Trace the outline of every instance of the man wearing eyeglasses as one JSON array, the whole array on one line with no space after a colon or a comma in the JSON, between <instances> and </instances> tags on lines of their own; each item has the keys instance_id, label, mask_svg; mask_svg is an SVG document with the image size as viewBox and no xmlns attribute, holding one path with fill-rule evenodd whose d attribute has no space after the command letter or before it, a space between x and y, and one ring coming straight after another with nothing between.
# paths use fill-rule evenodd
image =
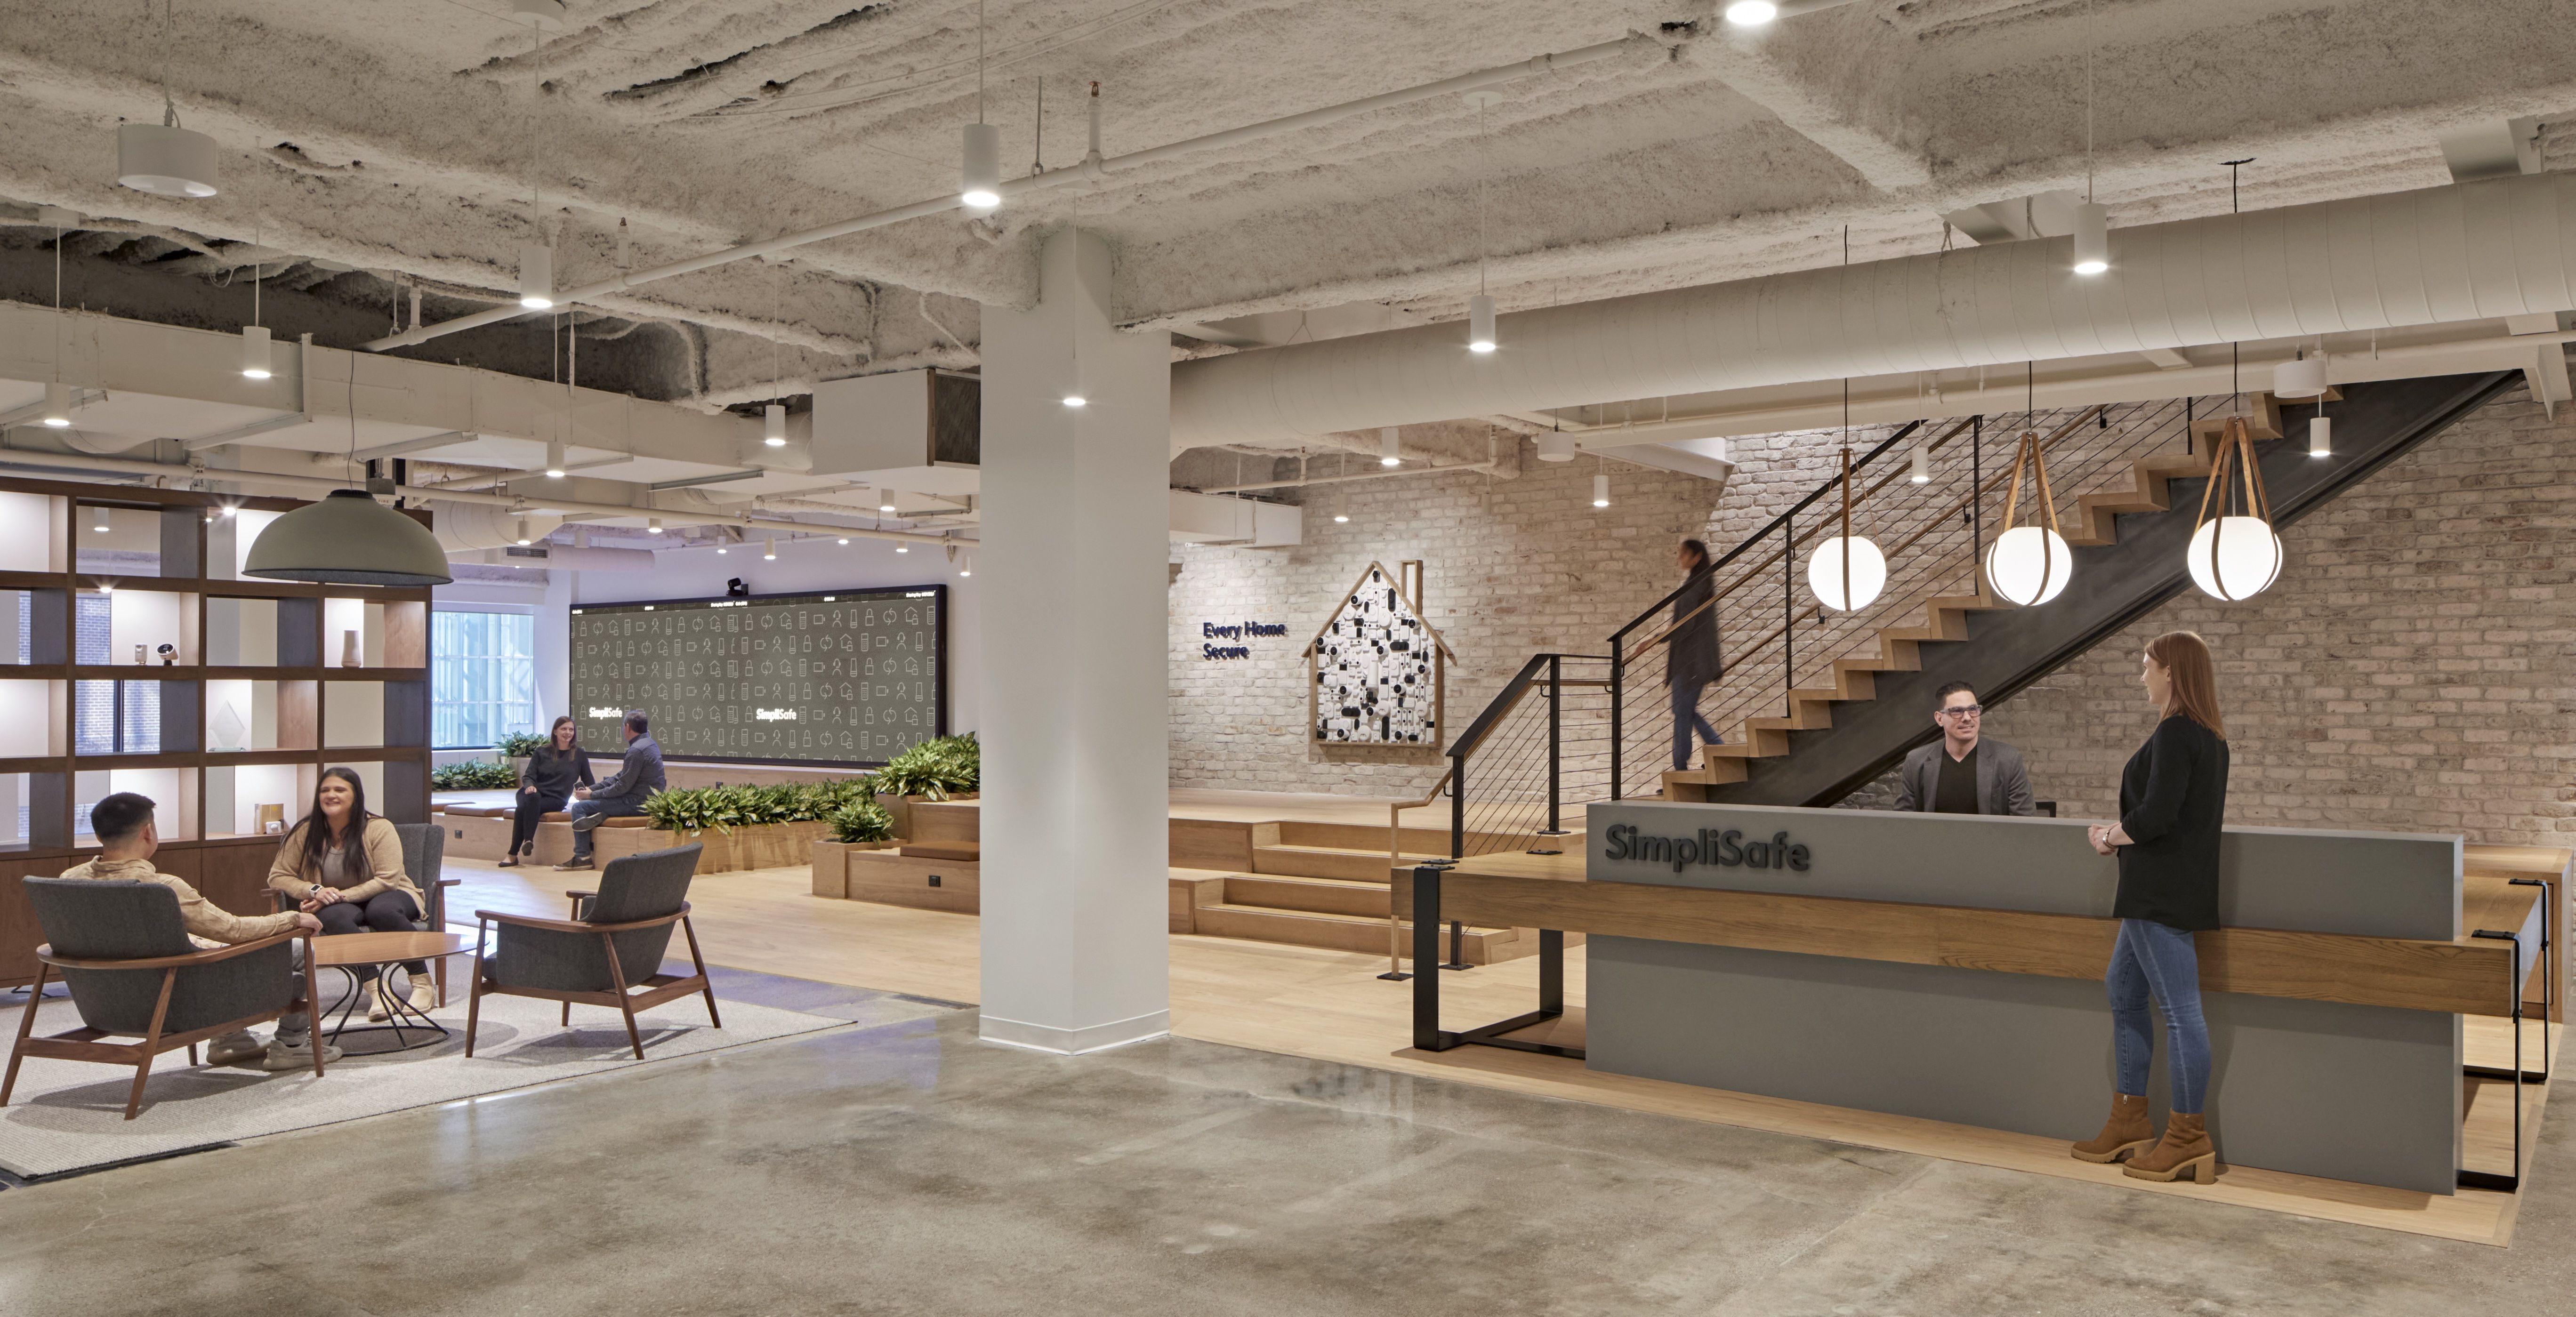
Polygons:
<instances>
[{"instance_id":1,"label":"man wearing eyeglasses","mask_svg":"<svg viewBox=\"0 0 2576 1317\"><path fill-rule=\"evenodd\" d=\"M1959 681L1944 685L1936 697L1935 719L1942 732L1941 738L1908 754L1900 772L1900 794L1896 808L1905 811L1974 814L2034 815L2036 811L2022 756L2014 747L1980 735L1983 709L1972 687Z\"/></svg>"}]
</instances>

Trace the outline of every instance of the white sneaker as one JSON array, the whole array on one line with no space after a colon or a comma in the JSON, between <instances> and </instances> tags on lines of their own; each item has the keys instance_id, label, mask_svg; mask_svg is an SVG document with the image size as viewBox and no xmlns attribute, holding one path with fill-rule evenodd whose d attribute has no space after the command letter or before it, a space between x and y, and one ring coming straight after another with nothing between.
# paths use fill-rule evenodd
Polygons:
<instances>
[{"instance_id":1,"label":"white sneaker","mask_svg":"<svg viewBox=\"0 0 2576 1317\"><path fill-rule=\"evenodd\" d=\"M274 1039L267 1044L260 1068L273 1072L309 1069L313 1066L313 1046L311 1038L309 1034L303 1039L291 1043ZM327 1064L340 1059L343 1050L336 1046L325 1044L322 1059Z\"/></svg>"},{"instance_id":2,"label":"white sneaker","mask_svg":"<svg viewBox=\"0 0 2576 1317\"><path fill-rule=\"evenodd\" d=\"M211 1041L206 1054L206 1064L215 1066L230 1065L263 1057L266 1051L266 1044L249 1030L239 1030Z\"/></svg>"}]
</instances>

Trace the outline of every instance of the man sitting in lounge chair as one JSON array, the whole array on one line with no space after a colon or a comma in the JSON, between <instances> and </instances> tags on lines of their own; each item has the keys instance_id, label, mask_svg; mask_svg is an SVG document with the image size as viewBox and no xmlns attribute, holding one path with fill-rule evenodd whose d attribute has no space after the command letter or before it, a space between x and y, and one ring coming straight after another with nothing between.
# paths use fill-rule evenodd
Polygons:
<instances>
[{"instance_id":1,"label":"man sitting in lounge chair","mask_svg":"<svg viewBox=\"0 0 2576 1317\"><path fill-rule=\"evenodd\" d=\"M182 878L159 872L151 861L159 846L152 800L136 793L118 792L101 799L92 809L91 828L102 849L99 857L59 875L65 879L131 880L160 883L175 892L185 930L196 944L206 948L257 941L298 929L319 933L321 925L314 915L298 912L245 917L235 915L207 900ZM246 1029L213 1040L208 1049L208 1064L223 1065L257 1059L265 1071L288 1071L313 1067L309 1016L296 1012L279 1017L274 1040L265 1044ZM325 1044L324 1063L340 1059L340 1048ZM300 987L302 943L294 945Z\"/></svg>"}]
</instances>

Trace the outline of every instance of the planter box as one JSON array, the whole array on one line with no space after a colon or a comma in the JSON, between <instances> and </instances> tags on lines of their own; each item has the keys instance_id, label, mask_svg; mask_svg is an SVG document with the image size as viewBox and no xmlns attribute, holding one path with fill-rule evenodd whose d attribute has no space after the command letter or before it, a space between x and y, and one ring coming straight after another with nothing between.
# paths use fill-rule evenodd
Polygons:
<instances>
[{"instance_id":1,"label":"planter box","mask_svg":"<svg viewBox=\"0 0 2576 1317\"><path fill-rule=\"evenodd\" d=\"M890 849L871 853L844 853L847 898L851 900L967 914L979 913L979 862L905 857Z\"/></svg>"},{"instance_id":2,"label":"planter box","mask_svg":"<svg viewBox=\"0 0 2576 1317\"><path fill-rule=\"evenodd\" d=\"M867 852L893 848L894 842L845 843L829 840L818 840L812 844L811 876L811 889L814 896L847 899L848 855L857 852Z\"/></svg>"},{"instance_id":3,"label":"planter box","mask_svg":"<svg viewBox=\"0 0 2576 1317\"><path fill-rule=\"evenodd\" d=\"M814 843L830 840L830 825L818 821L736 827L728 833L712 829L694 833L679 834L655 829L632 829L641 836L638 844L614 852L602 845L610 829L602 828L595 838L595 847L602 862L616 854L675 846L695 842L702 845L703 851L696 871L700 874L799 866L811 861Z\"/></svg>"}]
</instances>

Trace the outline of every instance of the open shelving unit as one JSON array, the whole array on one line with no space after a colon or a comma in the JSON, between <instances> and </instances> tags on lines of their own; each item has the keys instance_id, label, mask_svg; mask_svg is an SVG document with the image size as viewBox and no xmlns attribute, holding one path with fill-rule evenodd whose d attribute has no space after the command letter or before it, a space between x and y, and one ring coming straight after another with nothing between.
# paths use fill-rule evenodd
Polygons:
<instances>
[{"instance_id":1,"label":"open shelving unit","mask_svg":"<svg viewBox=\"0 0 2576 1317\"><path fill-rule=\"evenodd\" d=\"M242 915L265 911L264 877L279 841L264 822L300 818L324 765L347 764L366 782L369 808L400 823L428 820L430 767L429 590L281 582L241 576L240 565L261 528L302 501L0 478L0 986L30 981L41 935L19 884L27 876L53 876L97 851L85 825L89 805L113 791L138 790L156 800L161 870L187 879L215 903Z\"/></svg>"}]
</instances>

